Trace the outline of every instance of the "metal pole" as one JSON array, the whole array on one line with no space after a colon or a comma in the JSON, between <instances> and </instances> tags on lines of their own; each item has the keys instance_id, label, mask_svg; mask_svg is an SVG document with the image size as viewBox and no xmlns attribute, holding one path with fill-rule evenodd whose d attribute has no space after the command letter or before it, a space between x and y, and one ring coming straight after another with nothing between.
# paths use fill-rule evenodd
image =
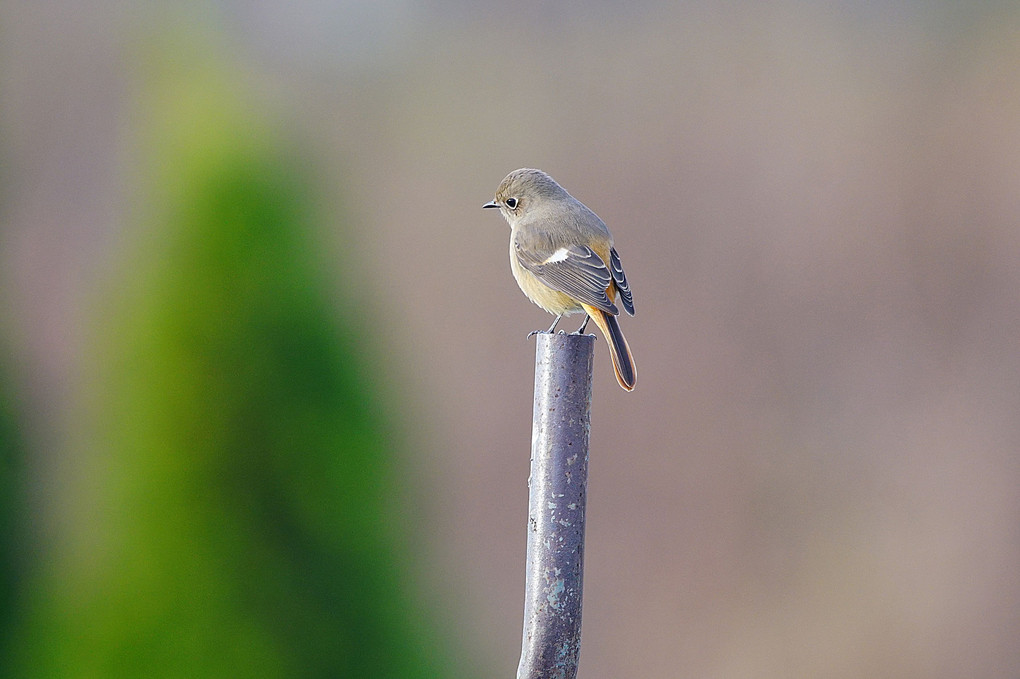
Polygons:
<instances>
[{"instance_id":1,"label":"metal pole","mask_svg":"<svg viewBox=\"0 0 1020 679\"><path fill-rule=\"evenodd\" d=\"M529 510L525 604L522 651L517 679L575 679L580 648L584 538L594 336L538 333L537 338L532 450L529 486Z\"/></svg>"}]
</instances>

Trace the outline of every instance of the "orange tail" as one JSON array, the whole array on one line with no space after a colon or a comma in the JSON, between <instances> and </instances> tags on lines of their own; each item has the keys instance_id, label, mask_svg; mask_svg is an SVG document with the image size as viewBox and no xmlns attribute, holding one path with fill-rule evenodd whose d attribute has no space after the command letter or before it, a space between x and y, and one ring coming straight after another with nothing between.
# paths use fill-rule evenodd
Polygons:
<instances>
[{"instance_id":1,"label":"orange tail","mask_svg":"<svg viewBox=\"0 0 1020 679\"><path fill-rule=\"evenodd\" d=\"M636 367L628 344L621 330L617 317L601 310L587 305L582 305L585 310L602 332L610 346L614 369L618 382L625 390L630 391L634 389L636 382Z\"/></svg>"}]
</instances>

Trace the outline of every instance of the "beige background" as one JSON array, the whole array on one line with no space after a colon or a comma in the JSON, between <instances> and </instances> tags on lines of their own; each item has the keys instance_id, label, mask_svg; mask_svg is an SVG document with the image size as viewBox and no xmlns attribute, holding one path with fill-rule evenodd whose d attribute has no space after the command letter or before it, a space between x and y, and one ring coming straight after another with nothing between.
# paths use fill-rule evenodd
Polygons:
<instances>
[{"instance_id":1,"label":"beige background","mask_svg":"<svg viewBox=\"0 0 1020 679\"><path fill-rule=\"evenodd\" d=\"M1020 624L1020 468L1020 12L1010 3L757 3L519 3L218 3L169 17L149 6L104 1L79 14L60 3L12 3L0 8L4 198L0 269L5 318L31 406L33 443L48 455L60 455L62 423L73 389L82 328L131 221L132 103L141 75L134 56L167 25L205 37L246 82L258 107L320 152L325 183L338 189L327 201L355 219L358 232L326 237L348 266L337 272L338 306L374 304L378 315L364 336L391 359L380 375L414 407L413 517L420 540L421 583L475 663L510 676L520 649L533 345L524 335L551 322L518 291L507 268L507 224L481 209L507 171L527 165L545 169L610 225L634 292L637 316L623 321L639 368L639 385L631 395L616 387L604 342L597 345L581 677L1017 677Z\"/></svg>"}]
</instances>

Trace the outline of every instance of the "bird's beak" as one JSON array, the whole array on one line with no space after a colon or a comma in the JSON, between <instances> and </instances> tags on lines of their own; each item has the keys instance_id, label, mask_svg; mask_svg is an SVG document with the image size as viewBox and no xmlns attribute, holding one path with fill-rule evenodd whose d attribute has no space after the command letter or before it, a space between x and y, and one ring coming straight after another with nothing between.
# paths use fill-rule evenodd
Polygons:
<instances>
[{"instance_id":1,"label":"bird's beak","mask_svg":"<svg viewBox=\"0 0 1020 679\"><path fill-rule=\"evenodd\" d=\"M490 201L492 202L487 203L482 206L483 210L485 208L499 208L500 206L499 204L494 201Z\"/></svg>"}]
</instances>

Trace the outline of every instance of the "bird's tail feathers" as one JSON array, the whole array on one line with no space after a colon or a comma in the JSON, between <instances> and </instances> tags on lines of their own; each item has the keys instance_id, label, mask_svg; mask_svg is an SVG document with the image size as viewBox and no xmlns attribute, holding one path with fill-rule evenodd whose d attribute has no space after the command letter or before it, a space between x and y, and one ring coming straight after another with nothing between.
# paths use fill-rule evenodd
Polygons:
<instances>
[{"instance_id":1,"label":"bird's tail feathers","mask_svg":"<svg viewBox=\"0 0 1020 679\"><path fill-rule=\"evenodd\" d=\"M625 390L630 391L634 389L636 382L636 369L633 357L626 339L623 334L616 316L591 306L583 305L585 310L602 332L610 346L614 369L618 382Z\"/></svg>"}]
</instances>

